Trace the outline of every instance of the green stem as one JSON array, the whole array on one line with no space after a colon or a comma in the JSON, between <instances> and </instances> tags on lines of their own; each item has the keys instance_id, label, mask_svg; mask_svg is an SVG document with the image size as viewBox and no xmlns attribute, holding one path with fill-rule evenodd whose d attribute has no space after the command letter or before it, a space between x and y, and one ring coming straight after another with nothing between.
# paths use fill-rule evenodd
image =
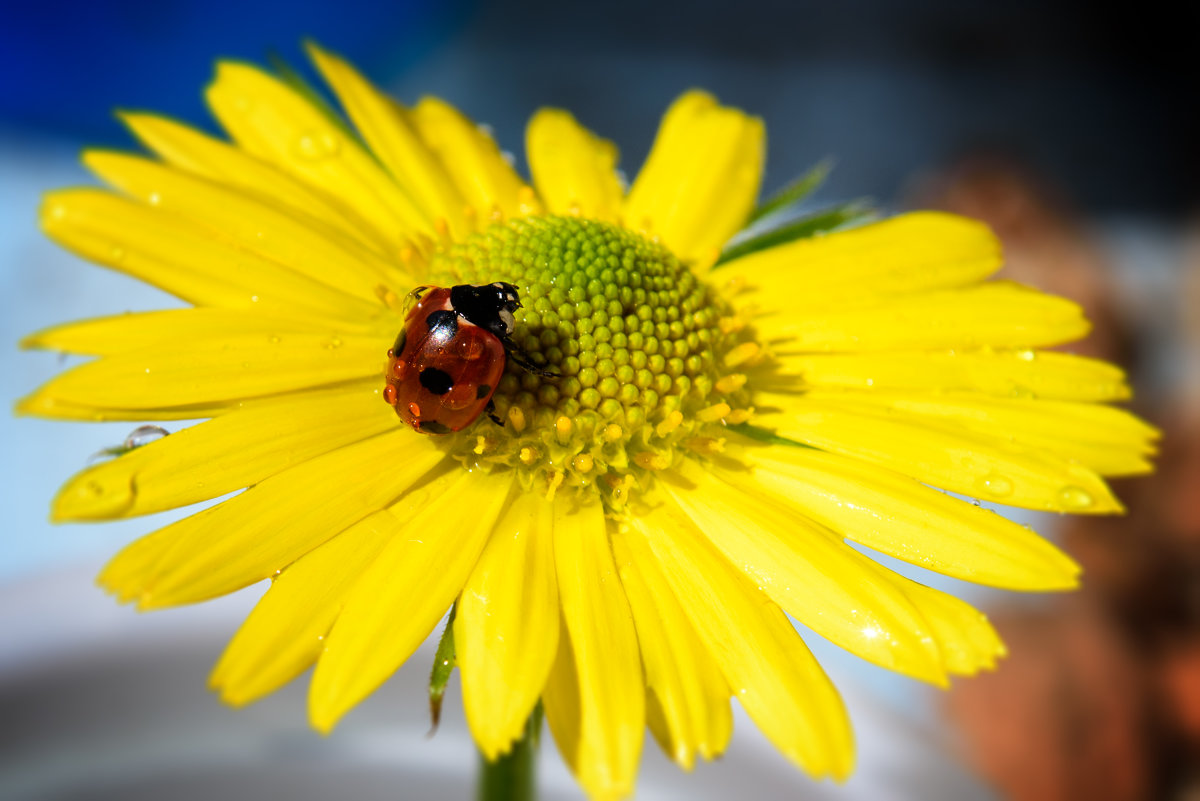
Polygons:
<instances>
[{"instance_id":1,"label":"green stem","mask_svg":"<svg viewBox=\"0 0 1200 801\"><path fill-rule=\"evenodd\" d=\"M542 711L540 701L526 723L524 735L515 743L510 751L493 761L489 761L481 753L477 801L536 801L537 795L536 770L536 757L542 721Z\"/></svg>"}]
</instances>

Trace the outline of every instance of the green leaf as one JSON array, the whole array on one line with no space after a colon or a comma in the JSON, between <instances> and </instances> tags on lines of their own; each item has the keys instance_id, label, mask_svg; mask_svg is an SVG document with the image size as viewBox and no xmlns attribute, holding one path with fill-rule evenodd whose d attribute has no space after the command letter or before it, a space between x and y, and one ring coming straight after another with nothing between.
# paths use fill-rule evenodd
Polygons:
<instances>
[{"instance_id":1,"label":"green leaf","mask_svg":"<svg viewBox=\"0 0 1200 801\"><path fill-rule=\"evenodd\" d=\"M771 215L805 199L819 188L833 168L834 162L832 158L826 158L819 162L756 208L745 222L747 227L756 221Z\"/></svg>"},{"instance_id":2,"label":"green leaf","mask_svg":"<svg viewBox=\"0 0 1200 801\"><path fill-rule=\"evenodd\" d=\"M853 222L863 221L873 216L874 211L868 202L859 199L807 215L751 236L725 249L713 266L719 266L756 252L836 229Z\"/></svg>"},{"instance_id":3,"label":"green leaf","mask_svg":"<svg viewBox=\"0 0 1200 801\"><path fill-rule=\"evenodd\" d=\"M441 707L447 684L456 665L456 654L453 631L453 625L456 615L457 601L451 609L436 651L429 682L429 697L431 720L431 734L435 733L440 721Z\"/></svg>"}]
</instances>

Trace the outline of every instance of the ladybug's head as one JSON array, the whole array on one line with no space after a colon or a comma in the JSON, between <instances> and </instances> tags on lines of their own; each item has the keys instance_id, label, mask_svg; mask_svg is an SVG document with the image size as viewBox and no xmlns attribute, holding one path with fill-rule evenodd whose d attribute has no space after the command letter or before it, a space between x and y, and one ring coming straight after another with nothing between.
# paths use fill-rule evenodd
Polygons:
<instances>
[{"instance_id":1,"label":"ladybug's head","mask_svg":"<svg viewBox=\"0 0 1200 801\"><path fill-rule=\"evenodd\" d=\"M522 306L517 287L512 284L504 282L497 282L487 285L459 285L451 288L451 304L455 312L470 322L489 331L498 336L505 338L512 334L515 324L514 312Z\"/></svg>"}]
</instances>

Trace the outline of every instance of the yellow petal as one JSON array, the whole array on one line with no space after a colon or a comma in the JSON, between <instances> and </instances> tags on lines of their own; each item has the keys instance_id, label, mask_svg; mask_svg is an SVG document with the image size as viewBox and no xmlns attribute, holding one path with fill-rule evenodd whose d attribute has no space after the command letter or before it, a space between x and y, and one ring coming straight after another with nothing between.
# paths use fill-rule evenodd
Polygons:
<instances>
[{"instance_id":1,"label":"yellow petal","mask_svg":"<svg viewBox=\"0 0 1200 801\"><path fill-rule=\"evenodd\" d=\"M711 265L725 242L742 227L755 203L760 186L765 148L765 133L761 119L732 108L719 106L710 94L692 90L675 101L665 115L647 161L630 190L623 217L630 226L660 236L669 249L684 261Z\"/></svg>"},{"instance_id":2,"label":"yellow petal","mask_svg":"<svg viewBox=\"0 0 1200 801\"><path fill-rule=\"evenodd\" d=\"M1079 568L1069 557L1030 530L988 510L940 493L910 478L858 459L807 448L780 445L771 447L751 446L738 453L739 458L754 467L753 475L741 480L733 470L724 474L727 480L753 487L842 536L904 561L961 579L1016 590L1049 590L1075 587Z\"/></svg>"},{"instance_id":3,"label":"yellow petal","mask_svg":"<svg viewBox=\"0 0 1200 801\"><path fill-rule=\"evenodd\" d=\"M625 593L614 563L604 513L597 497L579 495L577 508L571 508L571 501L559 496L554 503L554 549L563 619L567 629L577 671L580 714L579 742L574 762L579 781L593 798L619 798L632 793L645 726L645 691L636 633Z\"/></svg>"},{"instance_id":4,"label":"yellow petal","mask_svg":"<svg viewBox=\"0 0 1200 801\"><path fill-rule=\"evenodd\" d=\"M741 227L753 206L761 180L765 136L761 121L732 108L718 106L714 97L694 90L683 95L668 110L646 163L631 189L625 210L625 219L636 228L644 228L660 237L682 259L703 264L713 261L721 246Z\"/></svg>"},{"instance_id":5,"label":"yellow petal","mask_svg":"<svg viewBox=\"0 0 1200 801\"><path fill-rule=\"evenodd\" d=\"M320 731L328 732L346 712L381 685L412 653L430 633L461 590L489 536L507 498L512 479L510 473L485 475L481 472L460 470L444 492L426 494L426 501L378 555L347 596L344 609L325 640L325 647L314 672L309 695L310 722Z\"/></svg>"},{"instance_id":6,"label":"yellow petal","mask_svg":"<svg viewBox=\"0 0 1200 801\"><path fill-rule=\"evenodd\" d=\"M761 393L762 402L778 410L756 414L756 423L776 430L779 435L821 449L863 459L931 485L970 496L987 497L1003 504L1039 510L1093 514L1117 513L1123 509L1096 472L1048 452L977 434L951 421L918 421L885 417L837 404L796 397Z\"/></svg>"},{"instance_id":7,"label":"yellow petal","mask_svg":"<svg viewBox=\"0 0 1200 801\"><path fill-rule=\"evenodd\" d=\"M125 407L98 407L88 404L78 404L64 401L42 392L37 392L21 399L14 405L14 414L26 415L63 420L92 422L131 421L143 422L154 421L193 420L215 417L228 412L232 407L224 403L213 403L152 409Z\"/></svg>"},{"instance_id":8,"label":"yellow petal","mask_svg":"<svg viewBox=\"0 0 1200 801\"><path fill-rule=\"evenodd\" d=\"M231 187L139 157L99 151L87 151L83 162L103 180L169 215L176 215L196 223L231 250L251 253L335 289L368 301L377 299L377 286L407 280L397 267L318 218L248 194L235 187Z\"/></svg>"},{"instance_id":9,"label":"yellow petal","mask_svg":"<svg viewBox=\"0 0 1200 801\"><path fill-rule=\"evenodd\" d=\"M579 759L582 728L582 715L578 671L569 634L560 616L560 625L557 652L542 697L545 717L561 757L573 774L579 776Z\"/></svg>"},{"instance_id":10,"label":"yellow petal","mask_svg":"<svg viewBox=\"0 0 1200 801\"><path fill-rule=\"evenodd\" d=\"M412 119L425 143L439 158L442 165L467 203L473 206L479 216L484 219L497 210L505 216L519 216L527 212L521 206L532 201L532 192L522 192L524 184L501 154L492 138L452 106L436 98L422 98L414 109Z\"/></svg>"},{"instance_id":11,"label":"yellow petal","mask_svg":"<svg viewBox=\"0 0 1200 801\"><path fill-rule=\"evenodd\" d=\"M387 255L394 246L352 209L326 194L323 188L304 183L288 173L228 143L206 135L187 126L157 115L125 112L120 114L121 119L144 145L173 167L205 177L271 204L285 206L290 212L300 212L335 227L342 236L357 240L380 255Z\"/></svg>"},{"instance_id":12,"label":"yellow petal","mask_svg":"<svg viewBox=\"0 0 1200 801\"><path fill-rule=\"evenodd\" d=\"M223 701L238 706L248 704L287 683L316 662L324 646L324 639L342 609L347 595L383 547L402 532L428 496L419 492L406 497L392 509L375 512L297 560L272 581L271 586L229 644L210 677L210 687L220 691ZM430 485L441 489L450 482L446 474Z\"/></svg>"},{"instance_id":13,"label":"yellow petal","mask_svg":"<svg viewBox=\"0 0 1200 801\"><path fill-rule=\"evenodd\" d=\"M789 614L836 644L878 665L940 686L946 681L936 647L931 644L926 624L875 562L835 539L814 522L772 502L765 493L749 494L732 486L688 459L676 466L677 476L667 474L663 485L669 495L717 548Z\"/></svg>"},{"instance_id":14,"label":"yellow petal","mask_svg":"<svg viewBox=\"0 0 1200 801\"><path fill-rule=\"evenodd\" d=\"M676 510L664 508L632 518L628 541L635 561L652 560L659 568L743 707L771 742L791 760L816 777L846 778L853 767L853 741L847 714L838 693L782 612L717 554L710 542Z\"/></svg>"},{"instance_id":15,"label":"yellow petal","mask_svg":"<svg viewBox=\"0 0 1200 801\"><path fill-rule=\"evenodd\" d=\"M520 493L504 512L460 596L454 626L457 664L461 673L466 717L475 740L485 758L492 760L509 750L513 742L523 734L525 723L543 690L558 648L559 612L553 553L553 525L550 506L538 494Z\"/></svg>"},{"instance_id":16,"label":"yellow petal","mask_svg":"<svg viewBox=\"0 0 1200 801\"><path fill-rule=\"evenodd\" d=\"M1030 399L996 399L965 393L842 392L835 390L813 390L805 397L819 403L835 404L873 414L920 424L926 421L947 421L981 435L999 438L1078 462L1102 475L1127 475L1151 472L1152 466L1146 457L1156 452L1153 442L1159 435L1156 430L1125 410L1096 404ZM1004 497L981 487L984 497L1002 501Z\"/></svg>"},{"instance_id":17,"label":"yellow petal","mask_svg":"<svg viewBox=\"0 0 1200 801\"><path fill-rule=\"evenodd\" d=\"M555 109L541 109L531 119L526 130L526 149L533 181L549 212L556 214L570 214L615 223L619 216L623 192L616 173L618 151L612 142L597 137L577 122L568 112Z\"/></svg>"},{"instance_id":18,"label":"yellow petal","mask_svg":"<svg viewBox=\"0 0 1200 801\"><path fill-rule=\"evenodd\" d=\"M867 298L963 286L982 281L1001 267L1002 257L999 241L984 224L958 216L933 212L914 212L845 231L800 240L744 256L722 266L713 277L761 293L760 302L767 308L838 308L848 300L861 302Z\"/></svg>"},{"instance_id":19,"label":"yellow petal","mask_svg":"<svg viewBox=\"0 0 1200 801\"><path fill-rule=\"evenodd\" d=\"M928 622L939 647L946 670L952 674L968 676L994 668L997 659L1006 655L1007 651L998 635L984 614L958 598L899 576L895 576L896 583Z\"/></svg>"},{"instance_id":20,"label":"yellow petal","mask_svg":"<svg viewBox=\"0 0 1200 801\"><path fill-rule=\"evenodd\" d=\"M1056 345L1082 338L1090 328L1076 303L1008 282L991 282L967 288L937 291L896 300L870 301L810 314L794 314L780 297L781 311L756 318L754 323L767 338L782 340L776 345L780 351L876 351L883 350L977 348L983 346L1022 348Z\"/></svg>"},{"instance_id":21,"label":"yellow petal","mask_svg":"<svg viewBox=\"0 0 1200 801\"><path fill-rule=\"evenodd\" d=\"M408 117L407 111L371 84L349 63L309 42L308 52L326 80L334 90L350 118L373 152L389 170L391 174L408 192L430 220L445 220L451 235L457 237L467 233L463 212L465 201L433 153L420 138Z\"/></svg>"},{"instance_id":22,"label":"yellow petal","mask_svg":"<svg viewBox=\"0 0 1200 801\"><path fill-rule=\"evenodd\" d=\"M138 549L118 554L100 577L101 583L120 596L138 599L140 608L157 608L194 602L222 595L268 577L366 516L394 501L437 465L445 455L436 445L408 430L397 429L300 463L271 477L231 499L178 522L150 536L159 558L152 560Z\"/></svg>"},{"instance_id":23,"label":"yellow petal","mask_svg":"<svg viewBox=\"0 0 1200 801\"><path fill-rule=\"evenodd\" d=\"M29 412L37 408L36 397L47 398L58 402L97 409L155 409L216 404L233 406L241 400L381 375L386 359L387 340L375 337L347 336L327 331L281 332L277 335L228 333L203 340L164 342L133 352L103 357L60 374L27 399Z\"/></svg>"},{"instance_id":24,"label":"yellow petal","mask_svg":"<svg viewBox=\"0 0 1200 801\"><path fill-rule=\"evenodd\" d=\"M141 594L146 577L153 574L154 569L163 556L175 543L174 533L168 527L143 536L126 546L111 559L97 578L97 584L114 595L120 604L128 603L137 599Z\"/></svg>"},{"instance_id":25,"label":"yellow petal","mask_svg":"<svg viewBox=\"0 0 1200 801\"><path fill-rule=\"evenodd\" d=\"M1124 400L1131 396L1122 369L1102 361L1064 353L1031 350L973 351L956 350L947 352L901 352L834 354L775 354L781 372L802 378L804 385L867 389L972 391L1001 396L1043 398L1082 401Z\"/></svg>"},{"instance_id":26,"label":"yellow petal","mask_svg":"<svg viewBox=\"0 0 1200 801\"><path fill-rule=\"evenodd\" d=\"M234 248L214 237L211 231L160 210L100 190L78 189L48 193L41 209L41 225L46 235L80 256L146 282L197 305L349 320L368 318L378 313L379 305L352 296L319 281L303 276L286 266Z\"/></svg>"},{"instance_id":27,"label":"yellow petal","mask_svg":"<svg viewBox=\"0 0 1200 801\"><path fill-rule=\"evenodd\" d=\"M205 94L210 107L226 131L243 149L283 169L305 183L320 188L349 207L379 231L387 241L399 244L420 233L433 234L431 223L404 192L367 152L300 94L262 71L244 64L225 62L218 65L216 77Z\"/></svg>"},{"instance_id":28,"label":"yellow petal","mask_svg":"<svg viewBox=\"0 0 1200 801\"><path fill-rule=\"evenodd\" d=\"M270 336L311 332L315 326L313 321L270 313L208 308L194 308L140 313L129 313L68 323L50 328L28 336L21 341L21 347L56 350L69 353L103 356L120 354L142 349L152 344L176 344L181 341L203 341L231 333ZM363 335L378 332L385 336L402 324L398 317L391 325L374 321L331 321L332 330L351 335Z\"/></svg>"},{"instance_id":29,"label":"yellow petal","mask_svg":"<svg viewBox=\"0 0 1200 801\"><path fill-rule=\"evenodd\" d=\"M303 461L398 426L394 410L381 400L378 387L363 385L284 397L241 409L175 433L79 473L62 486L52 506L53 520L99 520L143 515L213 498L258 482Z\"/></svg>"},{"instance_id":30,"label":"yellow petal","mask_svg":"<svg viewBox=\"0 0 1200 801\"><path fill-rule=\"evenodd\" d=\"M652 560L637 560L622 536L613 537L613 549L635 622L648 688L647 718L666 754L685 770L691 771L697 754L706 759L714 759L723 752L732 733L732 719L729 701L730 689L676 597Z\"/></svg>"}]
</instances>

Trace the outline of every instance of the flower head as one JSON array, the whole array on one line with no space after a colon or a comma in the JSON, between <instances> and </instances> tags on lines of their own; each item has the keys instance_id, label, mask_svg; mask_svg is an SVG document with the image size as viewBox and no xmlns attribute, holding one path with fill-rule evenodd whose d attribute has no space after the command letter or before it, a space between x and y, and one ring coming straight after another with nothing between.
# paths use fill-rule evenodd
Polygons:
<instances>
[{"instance_id":1,"label":"flower head","mask_svg":"<svg viewBox=\"0 0 1200 801\"><path fill-rule=\"evenodd\" d=\"M400 107L335 56L313 47L312 56L346 113L348 124L294 86L247 65L222 64L207 97L230 142L149 114L123 116L153 157L89 151L84 162L115 190L73 189L50 194L42 214L47 234L84 257L164 288L195 307L65 324L29 337L25 344L99 357L64 373L21 402L23 413L79 420L208 420L128 451L69 480L53 504L57 520L100 520L147 514L249 489L130 545L102 573L102 584L145 610L205 600L271 577L271 586L221 658L211 683L230 704L248 704L312 667L310 720L326 731L406 660L457 600L453 626L468 724L489 758L509 750L540 698L563 757L596 798L630 793L646 725L680 766L721 754L731 733L730 699L735 697L782 752L815 776L846 777L853 763L850 727L839 696L784 614L873 663L936 684L992 666L1004 648L983 615L957 599L886 570L847 540L946 575L1017 590L1063 590L1077 583L1074 562L1026 528L934 488L1024 508L1085 513L1120 511L1102 477L1148 471L1154 430L1108 403L1129 395L1116 367L1044 348L1078 339L1088 327L1075 304L990 277L1002 263L996 239L980 224L943 214L915 213L835 232L841 211L731 240L755 215L765 146L762 122L693 90L669 108L648 160L627 192L616 171L617 151L560 110L540 110L527 128L532 187L519 178L484 130L438 99ZM394 408L414 287L486 286L500 281L518 291L502 375L494 387L454 376L495 408L459 430L431 437L411 430Z\"/></svg>"}]
</instances>

